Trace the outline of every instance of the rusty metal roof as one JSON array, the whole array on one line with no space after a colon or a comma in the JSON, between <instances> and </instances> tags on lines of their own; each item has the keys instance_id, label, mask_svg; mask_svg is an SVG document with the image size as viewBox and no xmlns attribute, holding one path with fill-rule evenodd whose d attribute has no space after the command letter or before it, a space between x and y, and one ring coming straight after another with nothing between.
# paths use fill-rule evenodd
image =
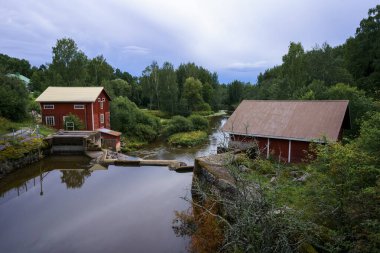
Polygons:
<instances>
[{"instance_id":1,"label":"rusty metal roof","mask_svg":"<svg viewBox=\"0 0 380 253\"><path fill-rule=\"evenodd\" d=\"M323 140L324 137L331 141L337 141L344 120L349 122L348 104L349 100L289 101L265 100L243 100L223 127L223 131L230 133L251 136L264 137L305 141L316 140Z\"/></svg>"},{"instance_id":2,"label":"rusty metal roof","mask_svg":"<svg viewBox=\"0 0 380 253\"><path fill-rule=\"evenodd\" d=\"M35 100L38 102L94 102L102 91L103 91L103 87L54 87L50 86Z\"/></svg>"},{"instance_id":3,"label":"rusty metal roof","mask_svg":"<svg viewBox=\"0 0 380 253\"><path fill-rule=\"evenodd\" d=\"M116 131L105 128L100 128L96 130L102 133L108 134L114 136L119 136L123 133Z\"/></svg>"}]
</instances>

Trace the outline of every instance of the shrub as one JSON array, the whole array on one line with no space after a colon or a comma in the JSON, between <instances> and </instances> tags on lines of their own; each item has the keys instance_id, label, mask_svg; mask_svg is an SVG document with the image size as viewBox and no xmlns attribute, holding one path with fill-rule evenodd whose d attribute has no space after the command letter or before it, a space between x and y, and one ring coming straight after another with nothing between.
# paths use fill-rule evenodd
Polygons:
<instances>
[{"instance_id":1,"label":"shrub","mask_svg":"<svg viewBox=\"0 0 380 253\"><path fill-rule=\"evenodd\" d=\"M182 116L174 116L168 123L165 132L165 134L170 135L181 132L187 132L192 130L193 128L193 126L190 120Z\"/></svg>"},{"instance_id":2,"label":"shrub","mask_svg":"<svg viewBox=\"0 0 380 253\"><path fill-rule=\"evenodd\" d=\"M139 140L149 141L147 142L155 140L157 136L157 131L154 130L152 126L139 123L137 124L136 124L134 133Z\"/></svg>"},{"instance_id":3,"label":"shrub","mask_svg":"<svg viewBox=\"0 0 380 253\"><path fill-rule=\"evenodd\" d=\"M85 128L84 125L83 121L77 116L71 113L65 118L64 125L64 129L67 130L83 130ZM74 123L74 129L68 129L67 125L69 125L66 123Z\"/></svg>"},{"instance_id":4,"label":"shrub","mask_svg":"<svg viewBox=\"0 0 380 253\"><path fill-rule=\"evenodd\" d=\"M206 140L208 136L206 132L200 131L191 131L193 132L177 133L169 137L169 144L173 145L190 146L194 146L202 143Z\"/></svg>"},{"instance_id":5,"label":"shrub","mask_svg":"<svg viewBox=\"0 0 380 253\"><path fill-rule=\"evenodd\" d=\"M188 119L190 120L193 126L193 130L207 130L209 126L209 123L207 119L199 115L191 115Z\"/></svg>"},{"instance_id":6,"label":"shrub","mask_svg":"<svg viewBox=\"0 0 380 253\"><path fill-rule=\"evenodd\" d=\"M141 140L147 141L151 141L158 137L161 126L158 118L147 114L143 112L132 102L128 98L124 97L118 97L112 101L111 106L111 124L114 129L122 132L127 136L133 138L137 138Z\"/></svg>"}]
</instances>

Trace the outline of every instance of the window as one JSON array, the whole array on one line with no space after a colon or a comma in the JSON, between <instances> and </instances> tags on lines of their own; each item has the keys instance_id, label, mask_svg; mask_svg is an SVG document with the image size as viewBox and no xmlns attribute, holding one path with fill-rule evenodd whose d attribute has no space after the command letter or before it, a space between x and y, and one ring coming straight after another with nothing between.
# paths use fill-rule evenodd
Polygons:
<instances>
[{"instance_id":1,"label":"window","mask_svg":"<svg viewBox=\"0 0 380 253\"><path fill-rule=\"evenodd\" d=\"M84 109L84 105L82 104L75 104L74 107L74 109Z\"/></svg>"},{"instance_id":2,"label":"window","mask_svg":"<svg viewBox=\"0 0 380 253\"><path fill-rule=\"evenodd\" d=\"M100 114L100 123L103 124L104 124L104 114Z\"/></svg>"},{"instance_id":3,"label":"window","mask_svg":"<svg viewBox=\"0 0 380 253\"><path fill-rule=\"evenodd\" d=\"M103 109L103 102L100 102L100 109Z\"/></svg>"},{"instance_id":4,"label":"window","mask_svg":"<svg viewBox=\"0 0 380 253\"><path fill-rule=\"evenodd\" d=\"M104 103L105 99L106 98L102 98L101 102L102 100Z\"/></svg>"},{"instance_id":5,"label":"window","mask_svg":"<svg viewBox=\"0 0 380 253\"><path fill-rule=\"evenodd\" d=\"M55 125L55 121L54 116L47 116L45 117L46 125L53 126Z\"/></svg>"},{"instance_id":6,"label":"window","mask_svg":"<svg viewBox=\"0 0 380 253\"><path fill-rule=\"evenodd\" d=\"M54 104L45 104L44 107L44 109L54 109Z\"/></svg>"}]
</instances>

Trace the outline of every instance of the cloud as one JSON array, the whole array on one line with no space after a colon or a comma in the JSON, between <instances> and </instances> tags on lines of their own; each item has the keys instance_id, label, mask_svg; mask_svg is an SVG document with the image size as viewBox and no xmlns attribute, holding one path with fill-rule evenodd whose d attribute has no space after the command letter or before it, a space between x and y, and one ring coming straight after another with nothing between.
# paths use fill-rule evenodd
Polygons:
<instances>
[{"instance_id":1,"label":"cloud","mask_svg":"<svg viewBox=\"0 0 380 253\"><path fill-rule=\"evenodd\" d=\"M150 49L143 47L142 47L131 45L132 46L127 46L123 47L122 52L125 53L140 54L145 55L150 53Z\"/></svg>"},{"instance_id":2,"label":"cloud","mask_svg":"<svg viewBox=\"0 0 380 253\"><path fill-rule=\"evenodd\" d=\"M281 63L281 58L287 51L290 41L301 42L307 51L316 44L329 43L334 46L344 43L347 38L353 35L361 20L367 16L367 10L378 4L378 0L312 0L308 1L298 0L279 1L275 0L260 1L244 0L229 1L219 0L184 0L180 1L164 0L117 0L103 1L87 0L69 1L55 0L45 1L23 0L21 4L17 1L0 1L0 52L30 60L33 65L38 65L51 61L51 50L57 39L65 37L73 38L77 43L79 48L91 57L101 54L115 67L137 75L154 60L160 62L168 61L177 65L184 62L194 62L207 68L212 71L221 72L219 76L222 82L228 82L241 76L247 81L255 81L258 69Z\"/></svg>"},{"instance_id":3,"label":"cloud","mask_svg":"<svg viewBox=\"0 0 380 253\"><path fill-rule=\"evenodd\" d=\"M259 61L255 62L235 62L231 64L226 68L231 71L244 72L248 72L255 71L264 67L268 67L270 66L267 61Z\"/></svg>"}]
</instances>

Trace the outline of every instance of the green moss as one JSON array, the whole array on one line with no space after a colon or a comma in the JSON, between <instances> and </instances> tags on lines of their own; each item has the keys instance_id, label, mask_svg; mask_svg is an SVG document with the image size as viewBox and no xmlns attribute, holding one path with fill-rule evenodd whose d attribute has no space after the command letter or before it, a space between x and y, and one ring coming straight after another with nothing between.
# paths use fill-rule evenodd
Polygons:
<instances>
[{"instance_id":1,"label":"green moss","mask_svg":"<svg viewBox=\"0 0 380 253\"><path fill-rule=\"evenodd\" d=\"M178 133L171 135L168 140L169 144L173 145L188 146L194 146L203 143L208 137L207 133L203 131L191 131L193 132L188 132Z\"/></svg>"},{"instance_id":2,"label":"green moss","mask_svg":"<svg viewBox=\"0 0 380 253\"><path fill-rule=\"evenodd\" d=\"M26 154L36 151L40 148L45 148L46 146L45 142L41 139L39 138L35 138L37 139L33 139L23 142L19 142L15 141L11 145L0 151L0 161L3 161L9 159L17 159L21 158Z\"/></svg>"}]
</instances>

